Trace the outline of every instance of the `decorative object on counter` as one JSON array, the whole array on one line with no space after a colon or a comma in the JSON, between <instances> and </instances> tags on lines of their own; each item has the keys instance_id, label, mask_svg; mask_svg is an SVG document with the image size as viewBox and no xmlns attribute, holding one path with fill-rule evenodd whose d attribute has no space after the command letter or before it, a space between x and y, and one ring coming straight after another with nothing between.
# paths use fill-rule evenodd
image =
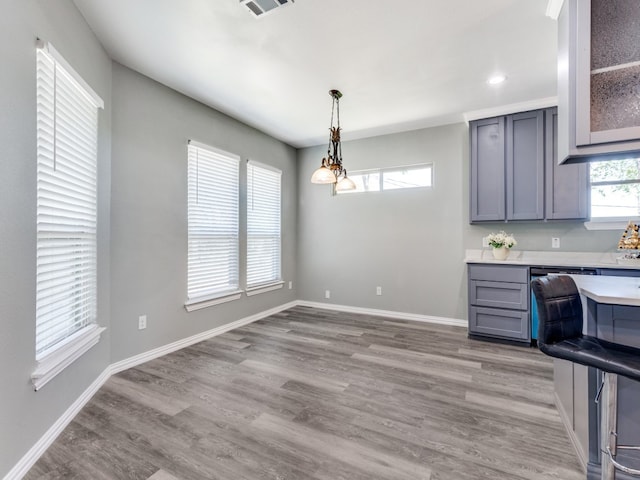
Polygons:
<instances>
[{"instance_id":1,"label":"decorative object on counter","mask_svg":"<svg viewBox=\"0 0 640 480\"><path fill-rule=\"evenodd\" d=\"M500 260L505 260L508 258L511 248L518 244L514 237L510 234L505 233L503 230L497 233L492 233L487 236L487 242L493 248L492 252L495 259Z\"/></svg>"},{"instance_id":2,"label":"decorative object on counter","mask_svg":"<svg viewBox=\"0 0 640 480\"><path fill-rule=\"evenodd\" d=\"M622 249L626 250L633 249L639 249L640 247L639 227L631 221L629 221L627 226L621 237L621 238L618 244L618 249Z\"/></svg>"},{"instance_id":3,"label":"decorative object on counter","mask_svg":"<svg viewBox=\"0 0 640 480\"><path fill-rule=\"evenodd\" d=\"M639 226L632 221L629 221L627 226L622 235L618 244L618 250L625 253L616 259L618 264L640 264L640 237Z\"/></svg>"}]
</instances>

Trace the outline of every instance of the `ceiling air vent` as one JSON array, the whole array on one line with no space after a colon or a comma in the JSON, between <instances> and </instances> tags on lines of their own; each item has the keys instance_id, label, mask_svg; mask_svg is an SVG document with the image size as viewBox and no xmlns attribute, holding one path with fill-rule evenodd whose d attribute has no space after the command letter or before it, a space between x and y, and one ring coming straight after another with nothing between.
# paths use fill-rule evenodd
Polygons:
<instances>
[{"instance_id":1,"label":"ceiling air vent","mask_svg":"<svg viewBox=\"0 0 640 480\"><path fill-rule=\"evenodd\" d=\"M294 2L296 0L239 0L241 5L245 5L254 16L259 17L272 11L280 7L288 5Z\"/></svg>"}]
</instances>

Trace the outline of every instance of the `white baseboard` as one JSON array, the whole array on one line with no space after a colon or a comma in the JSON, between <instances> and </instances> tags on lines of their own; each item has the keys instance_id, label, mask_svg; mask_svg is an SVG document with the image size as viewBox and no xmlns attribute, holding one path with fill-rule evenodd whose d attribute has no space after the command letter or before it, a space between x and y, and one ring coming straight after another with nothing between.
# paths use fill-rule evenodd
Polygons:
<instances>
[{"instance_id":1,"label":"white baseboard","mask_svg":"<svg viewBox=\"0 0 640 480\"><path fill-rule=\"evenodd\" d=\"M112 375L145 362L213 337L256 321L297 305L296 300L215 328L123 360L110 365L97 378L48 430L9 472L2 480L21 480L41 456L93 396L108 379Z\"/></svg>"},{"instance_id":2,"label":"white baseboard","mask_svg":"<svg viewBox=\"0 0 640 480\"><path fill-rule=\"evenodd\" d=\"M298 305L354 313L365 314L398 319L457 326L467 327L467 321L456 319L390 311L298 300L272 308L238 320L145 352L109 365L48 430L9 472L2 480L19 480L27 473L40 457L107 380L110 376L143 363L202 341L254 322Z\"/></svg>"},{"instance_id":3,"label":"white baseboard","mask_svg":"<svg viewBox=\"0 0 640 480\"><path fill-rule=\"evenodd\" d=\"M467 329L468 325L467 320L410 313L392 311L350 306L298 300L297 305L345 312L371 315L413 321L463 327Z\"/></svg>"},{"instance_id":4,"label":"white baseboard","mask_svg":"<svg viewBox=\"0 0 640 480\"><path fill-rule=\"evenodd\" d=\"M134 356L115 363L111 365L111 375L141 364L167 354L232 330L254 322L297 305L296 300L273 308L206 331L177 341Z\"/></svg>"}]
</instances>

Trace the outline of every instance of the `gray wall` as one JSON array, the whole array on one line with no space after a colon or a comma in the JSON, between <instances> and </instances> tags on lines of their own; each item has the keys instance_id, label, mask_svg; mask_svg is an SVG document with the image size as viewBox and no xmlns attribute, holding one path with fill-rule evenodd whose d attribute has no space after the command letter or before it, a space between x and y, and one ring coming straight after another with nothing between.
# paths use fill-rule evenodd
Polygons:
<instances>
[{"instance_id":1,"label":"gray wall","mask_svg":"<svg viewBox=\"0 0 640 480\"><path fill-rule=\"evenodd\" d=\"M586 232L581 223L468 226L468 146L466 125L454 125L344 143L344 157L349 170L425 162L435 163L435 185L432 189L331 197L327 186L310 185L309 178L325 152L325 146L296 151L290 147L110 61L71 1L2 0L0 25L0 157L4 185L0 190L0 228L2 232L0 263L0 383L0 477L5 475L109 364L299 298L322 302L326 288L332 291L331 303L457 318L466 318L465 248L478 248L484 235L503 227L516 235L523 250L549 250L551 236L560 236L564 250L609 251L615 246L620 232ZM39 391L34 393L29 378L35 366L35 262L36 164L35 37L51 42L106 102L100 117L99 148L99 323L107 328L100 343ZM242 193L246 192L244 159L251 158L283 169L283 278L294 283L294 290L286 288L187 314L183 307L186 293L186 141L191 138L241 155ZM241 215L241 253L246 243L246 217ZM148 329L137 331L137 316L148 315ZM374 294L378 285L384 289L381 298Z\"/></svg>"},{"instance_id":2,"label":"gray wall","mask_svg":"<svg viewBox=\"0 0 640 480\"><path fill-rule=\"evenodd\" d=\"M0 477L5 475L109 364L109 328L103 336L101 342L40 390L34 393L29 376L35 367L35 328L36 158L36 37L50 42L106 102L99 118L99 183L98 318L101 325L110 327L109 248L109 220L111 116L111 62L82 18L70 1L3 0L0 18L0 63L2 70L0 77L0 157L2 177L0 192L0 229L2 236L0 243L0 320L2 327L0 342Z\"/></svg>"},{"instance_id":3,"label":"gray wall","mask_svg":"<svg viewBox=\"0 0 640 480\"><path fill-rule=\"evenodd\" d=\"M296 155L295 149L207 107L118 64L113 65L113 94L114 102L112 160L112 294L112 363L146 351L296 299L296 289L288 290L288 281L295 281L297 193ZM241 246L240 281L244 283L246 232L245 198L246 190L246 159L251 159L277 167L283 171L282 227L283 231L282 276L287 282L282 289L189 313L182 307L186 297L187 211L187 142L189 138L241 155ZM137 328L138 315L147 314L148 328L140 332Z\"/></svg>"},{"instance_id":4,"label":"gray wall","mask_svg":"<svg viewBox=\"0 0 640 480\"><path fill-rule=\"evenodd\" d=\"M551 237L561 237L561 251L614 251L621 231L586 231L582 222L534 223L500 223L478 226L469 224L469 155L467 126L463 123L347 142L343 144L344 164L351 171L372 168L434 162L434 188L331 196L328 186L310 184L309 177L327 151L325 146L302 149L299 154L299 183L300 205L298 224L299 251L298 270L300 298L305 300L461 319L467 319L466 269L463 262L465 249L482 249L482 238L491 232L503 229L515 235L522 250L551 250ZM375 286L383 286L383 296L375 296ZM326 301L324 293L329 288L332 297Z\"/></svg>"},{"instance_id":5,"label":"gray wall","mask_svg":"<svg viewBox=\"0 0 640 480\"><path fill-rule=\"evenodd\" d=\"M300 170L299 253L298 275L303 299L323 302L325 289L331 291L330 303L429 315L462 318L463 314L459 300L466 290L463 280L464 232L467 206L463 159L467 154L466 129L462 124L346 142L342 145L345 164L350 170L433 162L435 185L429 189L414 189L330 196L330 186L310 184L309 178L326 152L326 146L300 150ZM375 296L376 285L382 287L383 296Z\"/></svg>"}]
</instances>

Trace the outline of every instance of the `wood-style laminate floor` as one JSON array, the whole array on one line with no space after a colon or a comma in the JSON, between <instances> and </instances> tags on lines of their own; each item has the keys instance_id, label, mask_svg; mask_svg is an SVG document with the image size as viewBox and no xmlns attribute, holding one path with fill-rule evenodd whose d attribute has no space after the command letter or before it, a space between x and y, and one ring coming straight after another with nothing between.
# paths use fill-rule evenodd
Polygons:
<instances>
[{"instance_id":1,"label":"wood-style laminate floor","mask_svg":"<svg viewBox=\"0 0 640 480\"><path fill-rule=\"evenodd\" d=\"M308 308L299 306L112 376L28 473L26 479L277 480L508 480L585 480L553 403L551 361L536 350L468 340L465 329Z\"/></svg>"}]
</instances>

